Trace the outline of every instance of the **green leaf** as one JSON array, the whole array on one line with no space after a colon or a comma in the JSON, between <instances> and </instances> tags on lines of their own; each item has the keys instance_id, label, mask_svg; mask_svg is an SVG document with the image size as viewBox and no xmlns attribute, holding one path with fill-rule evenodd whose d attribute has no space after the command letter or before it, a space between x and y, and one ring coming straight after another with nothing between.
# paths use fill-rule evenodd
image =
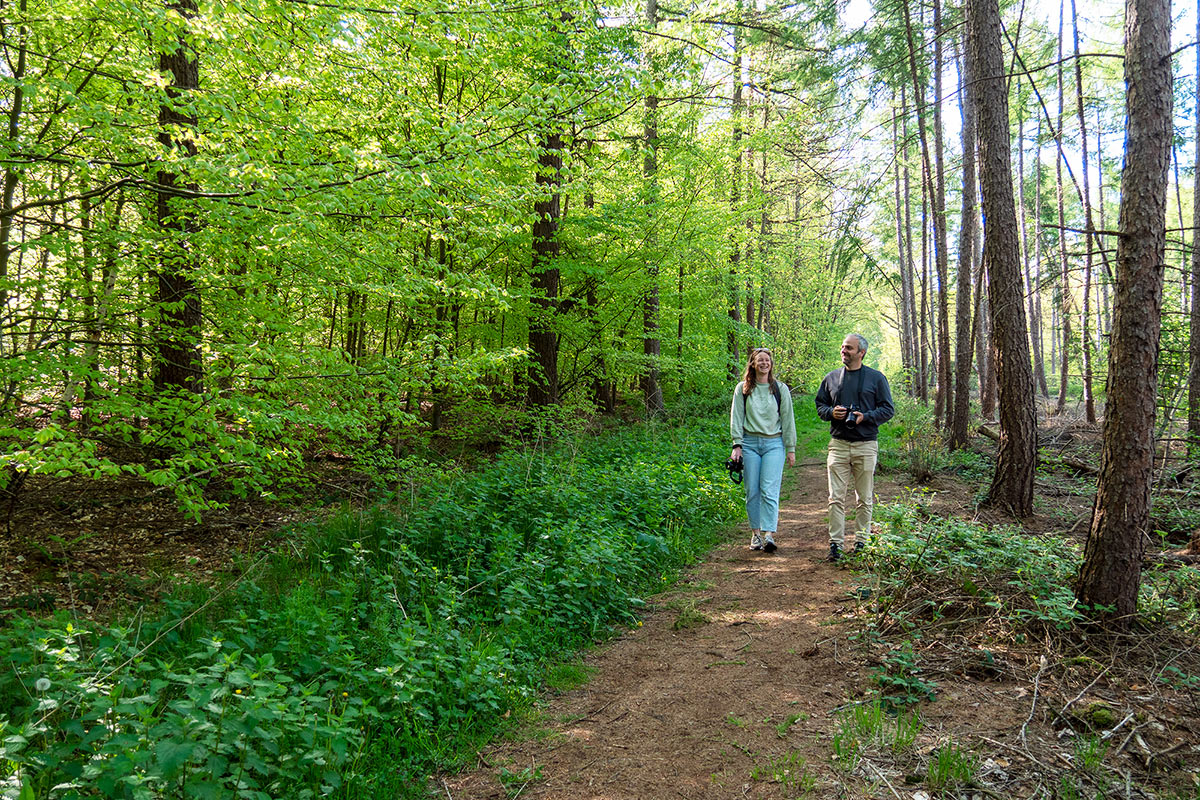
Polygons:
<instances>
[{"instance_id":1,"label":"green leaf","mask_svg":"<svg viewBox=\"0 0 1200 800\"><path fill-rule=\"evenodd\" d=\"M157 745L156 756L157 763L164 777L169 779L175 776L185 766L195 749L196 745L192 743L167 740Z\"/></svg>"}]
</instances>

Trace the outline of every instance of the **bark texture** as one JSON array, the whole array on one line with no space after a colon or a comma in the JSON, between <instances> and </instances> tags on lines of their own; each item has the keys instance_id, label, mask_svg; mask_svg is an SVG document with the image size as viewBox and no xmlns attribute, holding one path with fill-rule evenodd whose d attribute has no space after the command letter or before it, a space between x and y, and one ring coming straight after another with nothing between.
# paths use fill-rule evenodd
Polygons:
<instances>
[{"instance_id":1,"label":"bark texture","mask_svg":"<svg viewBox=\"0 0 1200 800\"><path fill-rule=\"evenodd\" d=\"M977 122L980 135L980 162L982 206L985 223L983 261L988 271L990 312L996 354L1001 435L994 477L986 501L1019 517L1031 515L1036 464L1036 420L1019 255L1018 228L1010 167L1010 144L1007 89L1001 45L1001 23L998 0L969 0L967 13L972 73L977 79Z\"/></svg>"},{"instance_id":2,"label":"bark texture","mask_svg":"<svg viewBox=\"0 0 1200 800\"><path fill-rule=\"evenodd\" d=\"M174 390L199 391L202 379L200 343L202 323L201 297L194 278L194 257L188 242L189 235L198 229L196 216L181 194L197 191L199 187L174 170L163 169L157 174L156 214L160 227L173 234L164 244L155 273L155 297L159 318L156 335L155 388L159 393ZM159 54L159 68L168 78L167 101L159 107L159 143L186 159L198 154L194 136L198 118L188 105L199 89L199 63L186 26L198 14L195 0L177 0L168 5L184 19L184 27L174 43L174 49Z\"/></svg>"},{"instance_id":3,"label":"bark texture","mask_svg":"<svg viewBox=\"0 0 1200 800\"><path fill-rule=\"evenodd\" d=\"M1127 129L1118 226L1119 230L1113 327L1110 343L1107 400L1100 473L1091 527L1076 588L1078 601L1106 609L1100 617L1120 625L1134 615L1149 521L1155 411L1165 243L1166 191L1171 148L1173 87L1170 59L1170 0L1126 0L1125 61Z\"/></svg>"},{"instance_id":4,"label":"bark texture","mask_svg":"<svg viewBox=\"0 0 1200 800\"><path fill-rule=\"evenodd\" d=\"M966 95L960 102L962 122L963 172L963 192L959 244L959 264L956 299L955 389L948 443L953 450L965 447L968 441L970 401L969 384L973 354L971 289L973 281L973 260L976 213L976 173L975 154L977 133L973 103L974 87L969 65L961 57L962 73L960 77L960 91Z\"/></svg>"}]
</instances>

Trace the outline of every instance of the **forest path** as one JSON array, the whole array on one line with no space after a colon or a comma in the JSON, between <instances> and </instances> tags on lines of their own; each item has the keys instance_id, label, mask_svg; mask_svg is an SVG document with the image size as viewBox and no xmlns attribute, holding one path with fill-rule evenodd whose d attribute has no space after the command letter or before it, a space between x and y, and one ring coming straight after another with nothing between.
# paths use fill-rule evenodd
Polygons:
<instances>
[{"instance_id":1,"label":"forest path","mask_svg":"<svg viewBox=\"0 0 1200 800\"><path fill-rule=\"evenodd\" d=\"M539 735L494 744L482 753L475 771L437 778L438 789L448 800L518 797L560 800L659 800L663 798L792 798L804 795L800 777L806 773L816 782L811 797L834 795L830 760L831 711L868 690L870 674L847 645L849 630L835 624L853 609L854 574L843 565L827 563L826 482L823 460L809 459L785 474L777 553L765 554L749 550L745 524L668 592L654 598L641 626L584 656L592 677L586 684L548 700ZM879 500L891 500L896 487L877 480Z\"/></svg>"}]
</instances>

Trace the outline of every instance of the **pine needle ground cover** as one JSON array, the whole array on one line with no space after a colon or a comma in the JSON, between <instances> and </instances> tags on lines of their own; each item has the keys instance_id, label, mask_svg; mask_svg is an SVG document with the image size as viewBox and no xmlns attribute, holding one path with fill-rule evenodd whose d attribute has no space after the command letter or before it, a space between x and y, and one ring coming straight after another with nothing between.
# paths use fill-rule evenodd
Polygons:
<instances>
[{"instance_id":1,"label":"pine needle ground cover","mask_svg":"<svg viewBox=\"0 0 1200 800\"><path fill-rule=\"evenodd\" d=\"M0 796L7 798L162 797L195 798L418 797L431 771L452 765L531 702L548 671L573 652L636 620L643 596L668 586L682 566L696 559L741 511L737 493L720 469L727 447L708 415L690 426L648 425L537 450L512 450L488 466L414 500L409 508L345 514L330 524L301 531L282 548L245 567L246 573L219 593L185 585L156 613L104 624L60 616L9 618L0 632L0 650L8 655L0 679Z\"/></svg>"}]
</instances>

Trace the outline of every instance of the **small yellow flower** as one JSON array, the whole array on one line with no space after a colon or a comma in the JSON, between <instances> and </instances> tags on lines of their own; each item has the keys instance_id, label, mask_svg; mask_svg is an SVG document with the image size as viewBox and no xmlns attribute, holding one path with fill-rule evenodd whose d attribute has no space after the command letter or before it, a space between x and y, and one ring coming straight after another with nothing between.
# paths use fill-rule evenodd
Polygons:
<instances>
[{"instance_id":1,"label":"small yellow flower","mask_svg":"<svg viewBox=\"0 0 1200 800\"><path fill-rule=\"evenodd\" d=\"M242 693L242 689L238 688L239 689L235 689L235 694L241 695Z\"/></svg>"},{"instance_id":2,"label":"small yellow flower","mask_svg":"<svg viewBox=\"0 0 1200 800\"><path fill-rule=\"evenodd\" d=\"M639 620L637 623L637 627L639 627L639 628L643 626L643 622Z\"/></svg>"},{"instance_id":3,"label":"small yellow flower","mask_svg":"<svg viewBox=\"0 0 1200 800\"><path fill-rule=\"evenodd\" d=\"M346 691L342 692L342 697L344 698L348 698L348 692L344 692Z\"/></svg>"}]
</instances>

